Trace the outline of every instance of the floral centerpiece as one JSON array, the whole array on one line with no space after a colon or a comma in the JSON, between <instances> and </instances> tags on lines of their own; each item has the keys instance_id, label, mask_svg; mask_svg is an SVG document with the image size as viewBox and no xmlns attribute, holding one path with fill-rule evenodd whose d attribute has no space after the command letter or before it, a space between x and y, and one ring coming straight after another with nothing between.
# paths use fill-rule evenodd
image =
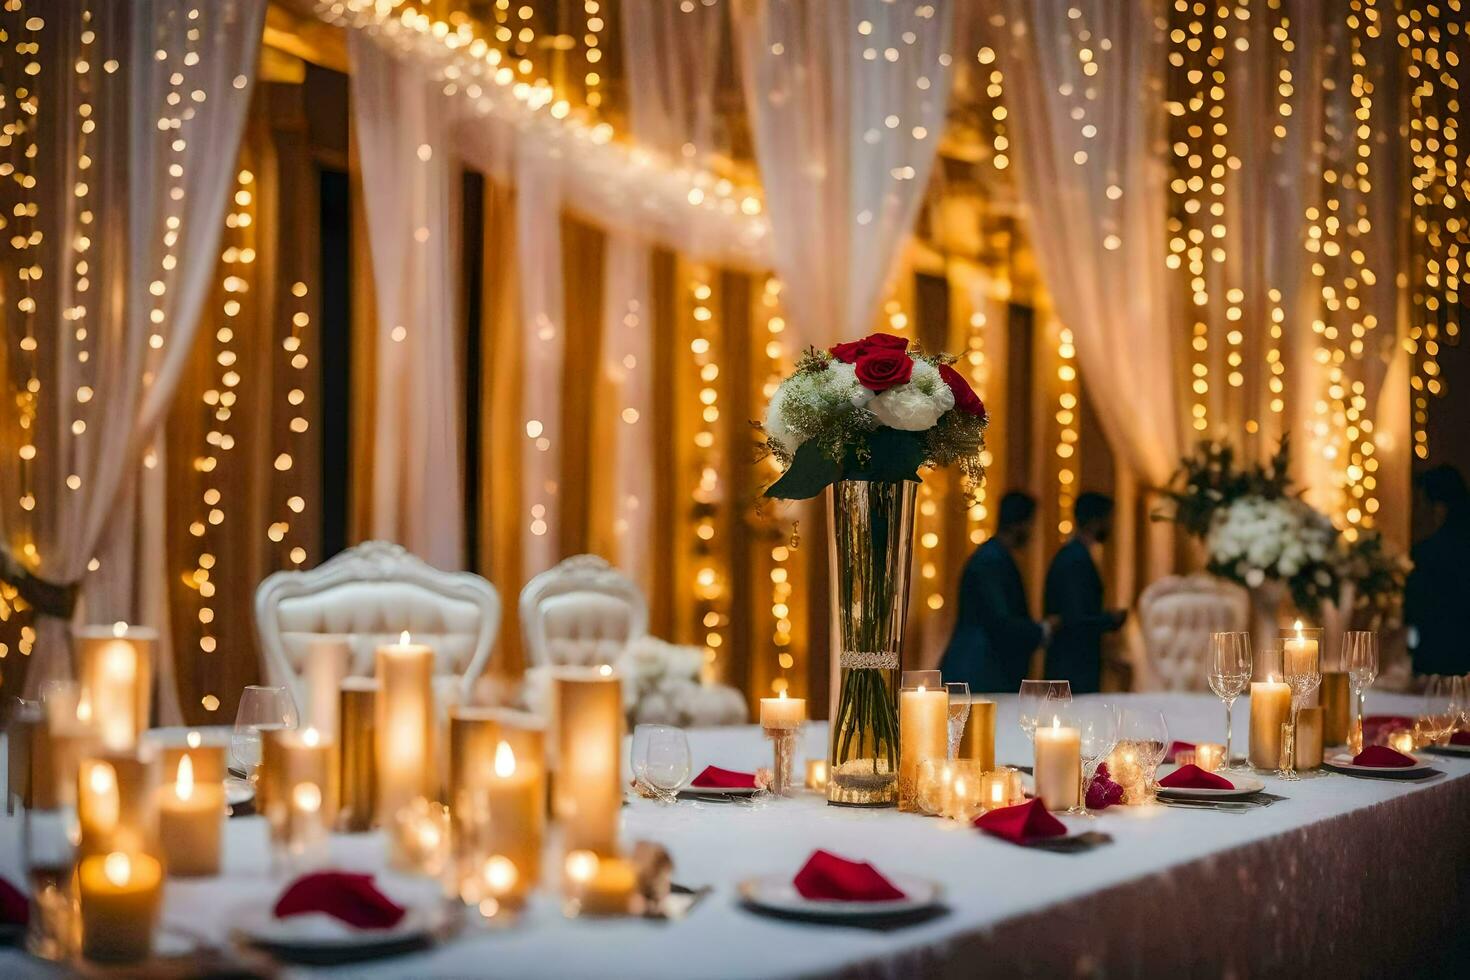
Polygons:
<instances>
[{"instance_id":1,"label":"floral centerpiece","mask_svg":"<svg viewBox=\"0 0 1470 980\"><path fill-rule=\"evenodd\" d=\"M898 744L897 691L908 594L915 491L924 468L957 464L971 488L983 478L982 453L988 420L983 403L946 355L912 351L904 338L877 332L859 341L839 344L826 351L809 349L774 393L763 425L766 448L783 467L783 474L765 492L771 498L810 499L828 488L834 648L828 795L831 804L889 807L897 802Z\"/></svg>"},{"instance_id":2,"label":"floral centerpiece","mask_svg":"<svg viewBox=\"0 0 1470 980\"><path fill-rule=\"evenodd\" d=\"M1316 610L1321 602L1335 599L1338 582L1338 531L1327 517L1297 498L1250 496L1237 498L1216 512L1205 539L1210 572L1256 590L1270 580L1285 583L1299 609Z\"/></svg>"}]
</instances>

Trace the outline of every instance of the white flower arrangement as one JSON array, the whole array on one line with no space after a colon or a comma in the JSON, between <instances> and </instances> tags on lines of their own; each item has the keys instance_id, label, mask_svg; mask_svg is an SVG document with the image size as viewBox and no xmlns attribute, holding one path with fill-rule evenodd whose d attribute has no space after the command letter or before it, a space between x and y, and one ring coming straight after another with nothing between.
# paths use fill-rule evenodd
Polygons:
<instances>
[{"instance_id":1,"label":"white flower arrangement","mask_svg":"<svg viewBox=\"0 0 1470 980\"><path fill-rule=\"evenodd\" d=\"M1303 601L1331 595L1337 583L1338 533L1328 517L1297 498L1285 497L1267 498L1253 495L1237 498L1215 513L1206 541L1211 571L1255 589L1270 580L1287 582L1302 608L1316 608Z\"/></svg>"}]
</instances>

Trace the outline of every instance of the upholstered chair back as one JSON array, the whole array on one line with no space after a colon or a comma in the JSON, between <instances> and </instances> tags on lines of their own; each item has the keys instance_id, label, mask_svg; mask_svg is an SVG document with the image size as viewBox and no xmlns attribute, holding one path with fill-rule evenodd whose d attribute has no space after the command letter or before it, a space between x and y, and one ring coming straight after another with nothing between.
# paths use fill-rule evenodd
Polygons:
<instances>
[{"instance_id":1,"label":"upholstered chair back","mask_svg":"<svg viewBox=\"0 0 1470 980\"><path fill-rule=\"evenodd\" d=\"M1242 631L1249 628L1249 601L1246 591L1233 583L1205 574L1169 576L1154 582L1145 589L1138 600L1140 624L1150 666L1165 690L1206 690L1210 635L1218 631Z\"/></svg>"},{"instance_id":2,"label":"upholstered chair back","mask_svg":"<svg viewBox=\"0 0 1470 980\"><path fill-rule=\"evenodd\" d=\"M302 705L302 674L309 645L322 637L340 637L350 645L348 675L372 675L376 647L396 640L405 629L414 641L432 646L436 657L435 689L457 699L467 699L473 684L487 667L500 621L500 602L494 586L476 574L436 570L394 543L372 540L344 551L311 571L281 571L266 578L257 589L255 610L266 675L271 683L288 686Z\"/></svg>"},{"instance_id":3,"label":"upholstered chair back","mask_svg":"<svg viewBox=\"0 0 1470 980\"><path fill-rule=\"evenodd\" d=\"M596 664L613 662L628 641L647 634L647 604L636 583L597 555L577 555L534 577L522 591L519 609L528 664L538 667L573 664Z\"/></svg>"}]
</instances>

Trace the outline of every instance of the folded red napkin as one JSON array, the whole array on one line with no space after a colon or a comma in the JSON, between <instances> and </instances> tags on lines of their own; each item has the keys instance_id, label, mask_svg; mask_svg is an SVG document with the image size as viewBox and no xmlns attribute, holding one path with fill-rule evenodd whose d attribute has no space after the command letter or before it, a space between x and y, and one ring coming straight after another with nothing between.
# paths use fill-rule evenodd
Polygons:
<instances>
[{"instance_id":1,"label":"folded red napkin","mask_svg":"<svg viewBox=\"0 0 1470 980\"><path fill-rule=\"evenodd\" d=\"M1450 739L1450 743L1456 745L1470 745L1470 731L1460 731L1454 733Z\"/></svg>"},{"instance_id":2,"label":"folded red napkin","mask_svg":"<svg viewBox=\"0 0 1470 980\"><path fill-rule=\"evenodd\" d=\"M869 863L849 861L824 850L816 850L793 879L794 886L803 897L812 900L847 901L863 902L900 900L906 897L904 892L897 888Z\"/></svg>"},{"instance_id":3,"label":"folded red napkin","mask_svg":"<svg viewBox=\"0 0 1470 980\"><path fill-rule=\"evenodd\" d=\"M1197 744L1183 741L1175 740L1172 743L1164 760L1167 764L1175 761L1176 754L1182 751L1194 751Z\"/></svg>"},{"instance_id":4,"label":"folded red napkin","mask_svg":"<svg viewBox=\"0 0 1470 980\"><path fill-rule=\"evenodd\" d=\"M385 929L398 925L405 913L404 908L396 904L375 887L372 875L340 872L319 872L305 875L297 879L283 892L274 909L275 917L282 918L321 911L359 929Z\"/></svg>"},{"instance_id":5,"label":"folded red napkin","mask_svg":"<svg viewBox=\"0 0 1470 980\"><path fill-rule=\"evenodd\" d=\"M989 811L976 818L973 822L975 826L985 832L1017 844L1025 845L1035 840L1066 835L1066 829L1060 820L1050 814L1040 799L1032 799L1025 803Z\"/></svg>"},{"instance_id":6,"label":"folded red napkin","mask_svg":"<svg viewBox=\"0 0 1470 980\"><path fill-rule=\"evenodd\" d=\"M1158 781L1160 786L1177 789L1234 789L1233 783L1226 778L1202 769L1196 765L1191 764L1181 767Z\"/></svg>"},{"instance_id":7,"label":"folded red napkin","mask_svg":"<svg viewBox=\"0 0 1470 980\"><path fill-rule=\"evenodd\" d=\"M1374 767L1399 768L1409 767L1415 765L1415 760L1406 755L1386 746L1376 745L1370 745L1354 756L1353 761L1355 765Z\"/></svg>"},{"instance_id":8,"label":"folded red napkin","mask_svg":"<svg viewBox=\"0 0 1470 980\"><path fill-rule=\"evenodd\" d=\"M695 787L718 788L756 788L756 779L754 774L728 770L714 766L708 766L694 778L691 785Z\"/></svg>"},{"instance_id":9,"label":"folded red napkin","mask_svg":"<svg viewBox=\"0 0 1470 980\"><path fill-rule=\"evenodd\" d=\"M27 926L29 921L29 902L26 896L2 877L0 877L0 925Z\"/></svg>"}]
</instances>

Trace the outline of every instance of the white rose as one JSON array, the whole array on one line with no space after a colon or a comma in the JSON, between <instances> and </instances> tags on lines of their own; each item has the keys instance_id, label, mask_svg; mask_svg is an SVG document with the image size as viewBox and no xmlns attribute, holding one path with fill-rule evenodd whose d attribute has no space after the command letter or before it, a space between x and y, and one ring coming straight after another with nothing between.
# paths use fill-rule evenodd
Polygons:
<instances>
[{"instance_id":1,"label":"white rose","mask_svg":"<svg viewBox=\"0 0 1470 980\"><path fill-rule=\"evenodd\" d=\"M946 410L938 400L927 395L910 383L886 390L871 401L868 407L882 425L905 431L924 431L932 427Z\"/></svg>"},{"instance_id":2,"label":"white rose","mask_svg":"<svg viewBox=\"0 0 1470 980\"><path fill-rule=\"evenodd\" d=\"M768 439L775 443L788 453L794 453L803 440L787 427L782 416L782 406L789 393L788 385L784 383L777 388L770 401L763 427Z\"/></svg>"}]
</instances>

